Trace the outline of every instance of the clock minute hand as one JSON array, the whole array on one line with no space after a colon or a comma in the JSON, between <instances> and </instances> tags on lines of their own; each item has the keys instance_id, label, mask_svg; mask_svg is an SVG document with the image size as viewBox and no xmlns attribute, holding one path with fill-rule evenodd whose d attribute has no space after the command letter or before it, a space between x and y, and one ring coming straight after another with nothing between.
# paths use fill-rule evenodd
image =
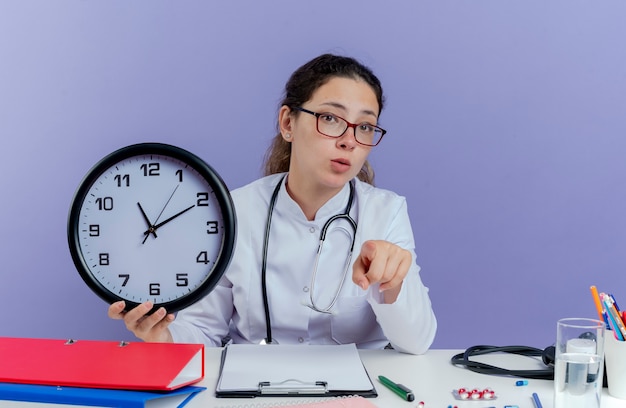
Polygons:
<instances>
[{"instance_id":1,"label":"clock minute hand","mask_svg":"<svg viewBox=\"0 0 626 408\"><path fill-rule=\"evenodd\" d=\"M150 233L152 233L155 238L157 238L156 232L157 226L153 225L149 220L143 209L139 203L138 204L142 213L148 225L148 230L144 233L145 237L142 243L144 245ZM174 189L161 210L155 221L156 222L158 221L166 208L179 187L179 183ZM161 225L163 224L159 224L159 226Z\"/></svg>"},{"instance_id":2,"label":"clock minute hand","mask_svg":"<svg viewBox=\"0 0 626 408\"><path fill-rule=\"evenodd\" d=\"M151 233L155 233L157 229L176 218L195 207L195 204L194 204L181 211L165 220L151 227L143 233L146 235L146 236Z\"/></svg>"}]
</instances>

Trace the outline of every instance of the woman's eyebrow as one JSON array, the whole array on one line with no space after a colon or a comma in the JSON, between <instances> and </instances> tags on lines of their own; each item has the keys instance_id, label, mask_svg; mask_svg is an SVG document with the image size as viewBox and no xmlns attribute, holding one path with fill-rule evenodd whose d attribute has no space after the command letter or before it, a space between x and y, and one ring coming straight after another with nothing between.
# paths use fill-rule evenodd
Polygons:
<instances>
[{"instance_id":1,"label":"woman's eyebrow","mask_svg":"<svg viewBox=\"0 0 626 408\"><path fill-rule=\"evenodd\" d=\"M336 102L325 102L320 105L325 106L323 105L334 107L342 110L347 113L347 109L343 104ZM378 118L375 112L371 110L367 109L365 109L360 112L360 113L373 116L374 118Z\"/></svg>"}]
</instances>

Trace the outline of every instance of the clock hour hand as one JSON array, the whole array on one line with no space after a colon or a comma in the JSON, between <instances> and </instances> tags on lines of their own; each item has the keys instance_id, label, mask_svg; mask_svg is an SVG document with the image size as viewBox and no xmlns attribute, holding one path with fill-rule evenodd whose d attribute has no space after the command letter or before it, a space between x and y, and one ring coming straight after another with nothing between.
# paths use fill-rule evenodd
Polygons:
<instances>
[{"instance_id":1,"label":"clock hour hand","mask_svg":"<svg viewBox=\"0 0 626 408\"><path fill-rule=\"evenodd\" d=\"M165 220L153 226L149 226L151 227L143 233L146 237L151 233L156 235L155 233L157 229L171 221L176 218L195 207L195 204L194 204L179 212Z\"/></svg>"},{"instance_id":2,"label":"clock hour hand","mask_svg":"<svg viewBox=\"0 0 626 408\"><path fill-rule=\"evenodd\" d=\"M153 228L152 224L147 216L147 215L139 202L137 202L137 204L141 212L143 217L147 224L150 232L154 235L155 239L157 236L155 230L150 231L150 229L154 229L154 226Z\"/></svg>"},{"instance_id":3,"label":"clock hour hand","mask_svg":"<svg viewBox=\"0 0 626 408\"><path fill-rule=\"evenodd\" d=\"M142 214L144 219L146 222L148 226L148 231L150 232L146 234L142 243L143 245L145 243L150 233L152 233L155 239L156 237L157 239L156 230L155 228L154 228L142 207L140 203L138 202L137 204Z\"/></svg>"}]
</instances>

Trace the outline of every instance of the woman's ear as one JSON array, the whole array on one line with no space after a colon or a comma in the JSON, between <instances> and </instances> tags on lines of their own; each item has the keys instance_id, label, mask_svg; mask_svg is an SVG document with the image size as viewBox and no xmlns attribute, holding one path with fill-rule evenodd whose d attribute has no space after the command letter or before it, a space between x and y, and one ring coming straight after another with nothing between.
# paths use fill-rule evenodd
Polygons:
<instances>
[{"instance_id":1,"label":"woman's ear","mask_svg":"<svg viewBox=\"0 0 626 408\"><path fill-rule=\"evenodd\" d=\"M279 109L278 121L280 132L284 140L290 142L292 139L292 129L293 121L292 112L290 108L284 105Z\"/></svg>"}]
</instances>

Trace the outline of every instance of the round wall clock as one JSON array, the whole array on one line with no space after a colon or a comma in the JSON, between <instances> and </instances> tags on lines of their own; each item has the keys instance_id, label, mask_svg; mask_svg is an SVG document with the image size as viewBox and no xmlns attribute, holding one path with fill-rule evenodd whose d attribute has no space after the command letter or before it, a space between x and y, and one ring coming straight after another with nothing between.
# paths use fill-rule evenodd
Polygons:
<instances>
[{"instance_id":1,"label":"round wall clock","mask_svg":"<svg viewBox=\"0 0 626 408\"><path fill-rule=\"evenodd\" d=\"M71 204L68 223L68 238L71 257L82 279L96 294L109 303L124 299L127 311L148 300L154 303L153 311L162 306L169 312L177 311L199 300L213 289L227 268L233 252L236 233L236 215L229 191L219 175L205 162L190 152L171 145L156 143L141 143L124 147L106 156L89 171L79 185Z\"/></svg>"}]
</instances>

